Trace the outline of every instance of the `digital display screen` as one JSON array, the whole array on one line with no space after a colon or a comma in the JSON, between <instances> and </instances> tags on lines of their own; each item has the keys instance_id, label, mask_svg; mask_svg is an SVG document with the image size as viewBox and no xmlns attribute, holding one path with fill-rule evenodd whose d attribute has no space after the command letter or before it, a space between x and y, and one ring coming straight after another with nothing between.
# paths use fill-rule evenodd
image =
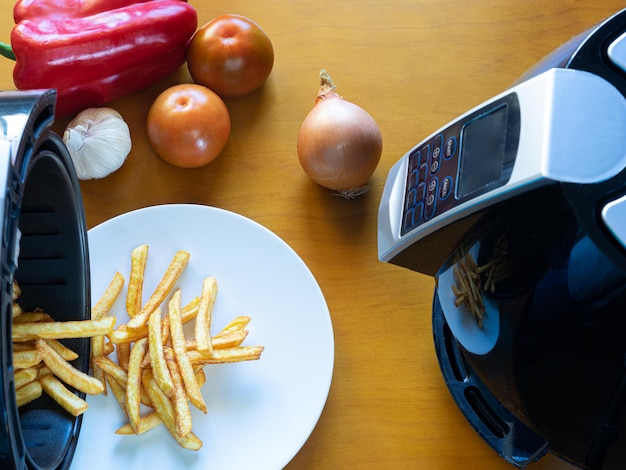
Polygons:
<instances>
[{"instance_id":1,"label":"digital display screen","mask_svg":"<svg viewBox=\"0 0 626 470\"><path fill-rule=\"evenodd\" d=\"M500 181L503 175L505 164L507 133L507 116L508 108L506 104L479 116L465 125L461 131L460 142L459 169L457 191L457 198L461 199L473 195L486 192L491 186Z\"/></svg>"}]
</instances>

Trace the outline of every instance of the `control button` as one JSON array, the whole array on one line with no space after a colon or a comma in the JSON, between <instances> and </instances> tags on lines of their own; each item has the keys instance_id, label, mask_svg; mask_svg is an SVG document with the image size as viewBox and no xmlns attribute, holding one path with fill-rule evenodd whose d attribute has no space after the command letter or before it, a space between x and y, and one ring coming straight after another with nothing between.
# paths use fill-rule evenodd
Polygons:
<instances>
[{"instance_id":1,"label":"control button","mask_svg":"<svg viewBox=\"0 0 626 470\"><path fill-rule=\"evenodd\" d=\"M432 144L431 162L430 167L431 174L435 173L439 170L440 166L440 161L442 156L443 148L443 135L439 134L433 139Z\"/></svg>"},{"instance_id":2,"label":"control button","mask_svg":"<svg viewBox=\"0 0 626 470\"><path fill-rule=\"evenodd\" d=\"M421 153L419 149L415 149L410 153L409 158L409 173L413 171L420 166L421 162Z\"/></svg>"},{"instance_id":3,"label":"control button","mask_svg":"<svg viewBox=\"0 0 626 470\"><path fill-rule=\"evenodd\" d=\"M413 210L413 225L417 225L422 222L424 209L424 204L420 202Z\"/></svg>"},{"instance_id":4,"label":"control button","mask_svg":"<svg viewBox=\"0 0 626 470\"><path fill-rule=\"evenodd\" d=\"M424 209L423 204L418 204L415 208L410 209L405 212L404 219L403 223L405 231L409 230L420 224L423 219L423 215Z\"/></svg>"},{"instance_id":5,"label":"control button","mask_svg":"<svg viewBox=\"0 0 626 470\"><path fill-rule=\"evenodd\" d=\"M427 187L424 204L425 204L424 217L426 220L431 218L434 214L436 206L436 199L438 184L438 179L435 177L428 182Z\"/></svg>"},{"instance_id":6,"label":"control button","mask_svg":"<svg viewBox=\"0 0 626 470\"><path fill-rule=\"evenodd\" d=\"M405 204L405 210L408 210L415 206L416 202L416 189L411 189L413 190L408 191L406 195Z\"/></svg>"},{"instance_id":7,"label":"control button","mask_svg":"<svg viewBox=\"0 0 626 470\"><path fill-rule=\"evenodd\" d=\"M452 177L448 176L442 180L439 190L439 198L443 200L447 199L450 194L452 191L452 185L453 181Z\"/></svg>"},{"instance_id":8,"label":"control button","mask_svg":"<svg viewBox=\"0 0 626 470\"><path fill-rule=\"evenodd\" d=\"M417 178L417 183L423 183L426 181L428 170L427 165L423 165L419 168Z\"/></svg>"},{"instance_id":9,"label":"control button","mask_svg":"<svg viewBox=\"0 0 626 470\"><path fill-rule=\"evenodd\" d=\"M418 181L418 177L419 171L418 169L412 171L409 175L409 176L407 184L407 190L409 190L417 185Z\"/></svg>"},{"instance_id":10,"label":"control button","mask_svg":"<svg viewBox=\"0 0 626 470\"><path fill-rule=\"evenodd\" d=\"M403 226L405 230L410 230L413 226L413 211L412 209L406 211L404 217Z\"/></svg>"},{"instance_id":11,"label":"control button","mask_svg":"<svg viewBox=\"0 0 626 470\"><path fill-rule=\"evenodd\" d=\"M453 157L456 153L457 147L457 140L455 136L451 136L451 137L447 139L444 149L444 159L448 160L449 159Z\"/></svg>"},{"instance_id":12,"label":"control button","mask_svg":"<svg viewBox=\"0 0 626 470\"><path fill-rule=\"evenodd\" d=\"M421 160L419 160L423 163L427 163L430 157L430 146L431 145L427 144L420 148L421 154Z\"/></svg>"},{"instance_id":13,"label":"control button","mask_svg":"<svg viewBox=\"0 0 626 470\"><path fill-rule=\"evenodd\" d=\"M443 136L444 135L440 134L433 139L432 144L432 158L435 159L439 159L441 156L442 149L443 145Z\"/></svg>"},{"instance_id":14,"label":"control button","mask_svg":"<svg viewBox=\"0 0 626 470\"><path fill-rule=\"evenodd\" d=\"M430 194L434 194L438 183L437 178L434 178L430 180L428 184L428 193Z\"/></svg>"},{"instance_id":15,"label":"control button","mask_svg":"<svg viewBox=\"0 0 626 470\"><path fill-rule=\"evenodd\" d=\"M422 202L424 200L426 187L425 183L420 183L415 190L416 191L415 193L416 203Z\"/></svg>"},{"instance_id":16,"label":"control button","mask_svg":"<svg viewBox=\"0 0 626 470\"><path fill-rule=\"evenodd\" d=\"M424 210L424 219L427 220L433 217L435 211L436 205L434 195L431 195L427 201L426 202ZM431 204L427 204L430 199L431 202Z\"/></svg>"}]
</instances>

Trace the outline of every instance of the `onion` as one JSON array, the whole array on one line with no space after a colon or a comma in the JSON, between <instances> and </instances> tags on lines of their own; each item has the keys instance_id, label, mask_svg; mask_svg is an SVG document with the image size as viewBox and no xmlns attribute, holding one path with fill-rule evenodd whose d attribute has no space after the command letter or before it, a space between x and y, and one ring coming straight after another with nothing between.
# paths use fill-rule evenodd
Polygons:
<instances>
[{"instance_id":1,"label":"onion","mask_svg":"<svg viewBox=\"0 0 626 470\"><path fill-rule=\"evenodd\" d=\"M321 86L317 96L315 105L303 122L298 135L297 150L300 163L306 174L314 181L324 187L338 192L341 196L350 199L366 192L369 188L369 182L379 162L382 152L382 135L377 123L364 109L344 99L336 93L336 87L327 72L322 69L320 73Z\"/></svg>"}]
</instances>

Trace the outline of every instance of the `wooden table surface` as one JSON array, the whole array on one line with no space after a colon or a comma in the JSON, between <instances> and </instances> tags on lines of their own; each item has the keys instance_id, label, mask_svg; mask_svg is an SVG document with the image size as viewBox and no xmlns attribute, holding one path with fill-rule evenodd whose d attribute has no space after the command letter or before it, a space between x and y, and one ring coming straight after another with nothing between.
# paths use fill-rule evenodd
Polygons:
<instances>
[{"instance_id":1,"label":"wooden table surface","mask_svg":"<svg viewBox=\"0 0 626 470\"><path fill-rule=\"evenodd\" d=\"M159 92L176 83L192 81L185 65L173 76L138 93L109 104L121 113L131 128L133 149L123 167L107 178L81 182L88 226L92 227L119 214L149 205L172 203L199 203L234 211L263 224L287 242L307 264L319 282L330 309L335 335L335 370L327 404L313 433L287 469L394 468L495 470L511 468L479 438L454 404L439 371L431 333L432 278L377 261L377 209L388 169L419 140L464 111L508 87L533 64L570 37L623 8L623 1L529 0L514 2L507 0L362 0L351 2L275 0L266 3L247 0L189 0L198 10L200 26L219 14L238 13L254 19L270 34L275 50L275 66L264 88L248 96L226 101L232 120L232 134L225 150L212 164L197 170L176 169L154 155L146 138L145 115ZM331 73L343 97L363 107L376 119L383 133L384 149L370 192L355 200L342 200L312 182L301 169L296 154L296 138L301 123L313 105L318 86L318 72L323 66ZM12 0L0 0L0 40L8 41L12 25ZM0 89L13 90L12 62L0 59ZM571 468L550 455L530 467L547 470ZM61 133L68 120L58 119L54 128Z\"/></svg>"}]
</instances>

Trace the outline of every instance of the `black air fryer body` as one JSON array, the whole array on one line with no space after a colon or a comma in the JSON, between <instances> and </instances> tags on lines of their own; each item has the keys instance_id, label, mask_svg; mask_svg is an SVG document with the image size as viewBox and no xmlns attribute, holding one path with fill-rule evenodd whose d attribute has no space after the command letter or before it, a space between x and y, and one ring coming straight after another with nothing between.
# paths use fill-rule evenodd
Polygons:
<instances>
[{"instance_id":1,"label":"black air fryer body","mask_svg":"<svg viewBox=\"0 0 626 470\"><path fill-rule=\"evenodd\" d=\"M626 170L608 181L594 185L556 184L522 196L482 213L439 271L433 309L433 325L438 357L447 384L466 417L486 441L508 461L521 468L550 451L580 468L611 470L626 469L626 247L603 223L601 211L606 204L626 194ZM485 293L499 315L499 337L492 350L485 354L476 354L464 348L450 330L441 308L440 295L447 295L451 286L445 284L439 274L458 262L471 248L479 267L495 260L502 268L492 292ZM607 50L626 30L626 12L621 12L597 27L575 38L533 69L521 81L552 67L569 68L588 71L607 80L626 96L626 69L609 58ZM594 159L594 146L590 141L589 158Z\"/></svg>"},{"instance_id":2,"label":"black air fryer body","mask_svg":"<svg viewBox=\"0 0 626 470\"><path fill-rule=\"evenodd\" d=\"M382 260L436 277L433 307L433 329L437 355L446 384L463 414L486 442L507 461L521 469L550 452L579 467L596 470L626 469L626 159L626 127L623 114L618 118L611 117L610 103L622 110L626 96L626 9L572 40L536 66L511 89L454 120L408 151L390 171L379 209L379 256ZM560 93L555 86L529 106L524 95L528 88L549 76L589 80L575 93ZM583 94L594 81L613 93L605 102ZM493 121L477 141L469 139L472 123ZM614 157L609 171L594 179L584 177L608 161L606 155ZM478 193L469 196L460 189L463 181L477 180ZM538 172L526 177L523 169L539 161ZM555 115L562 113L547 124L540 120L547 114ZM492 177L487 174L493 169L510 169ZM608 153L601 150L602 144L615 144ZM558 171L550 174L553 161L558 161ZM587 123L601 123L590 132ZM466 171L464 163L479 162ZM520 96L503 104L503 97ZM509 117L499 120L503 108Z\"/></svg>"},{"instance_id":3,"label":"black air fryer body","mask_svg":"<svg viewBox=\"0 0 626 470\"><path fill-rule=\"evenodd\" d=\"M626 265L624 257L609 257L606 253L615 250L611 238L596 233L597 240L583 229L565 188L555 185L485 214L451 256L440 272L447 271L470 251L479 267L492 265L499 273L493 289L486 294L492 307L486 315L499 315L499 336L493 348L486 355L468 351L452 335L441 309L440 296L450 296L452 285L439 275L434 307L434 329L439 358L446 381L466 416L484 438L510 462L521 467L541 456L548 450L579 466L597 469L623 469L626 461L626 299ZM481 285L485 285L489 270L481 272Z\"/></svg>"}]
</instances>

